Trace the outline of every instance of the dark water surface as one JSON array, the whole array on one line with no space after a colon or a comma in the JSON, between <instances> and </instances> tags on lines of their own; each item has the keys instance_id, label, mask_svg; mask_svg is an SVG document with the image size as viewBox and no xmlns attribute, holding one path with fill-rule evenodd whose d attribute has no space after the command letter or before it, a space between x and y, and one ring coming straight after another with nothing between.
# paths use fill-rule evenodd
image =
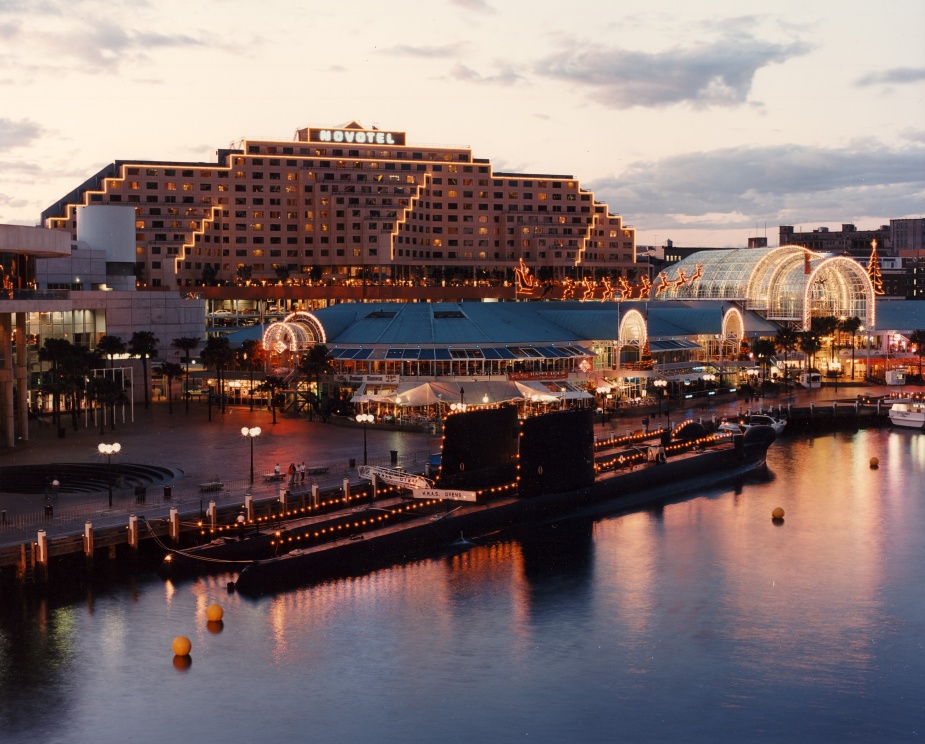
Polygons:
<instances>
[{"instance_id":1,"label":"dark water surface","mask_svg":"<svg viewBox=\"0 0 925 744\"><path fill-rule=\"evenodd\" d=\"M228 575L174 584L150 576L64 606L5 602L0 620L0 742L507 742L918 741L925 730L925 434L884 430L793 440L772 447L769 478L630 513L532 526L460 552L436 556L357 577L254 600L226 594ZM193 641L190 667L175 669L171 640L182 633ZM216 601L226 609L222 628L207 627L205 608ZM776 505L786 509L785 522L775 525L769 516Z\"/></svg>"}]
</instances>

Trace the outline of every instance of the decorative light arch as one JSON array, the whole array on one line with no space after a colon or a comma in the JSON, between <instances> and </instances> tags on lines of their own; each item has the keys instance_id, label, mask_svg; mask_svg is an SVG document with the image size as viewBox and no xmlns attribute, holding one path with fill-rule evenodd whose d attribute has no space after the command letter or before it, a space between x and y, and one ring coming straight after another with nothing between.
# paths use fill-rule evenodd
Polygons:
<instances>
[{"instance_id":1,"label":"decorative light arch","mask_svg":"<svg viewBox=\"0 0 925 744\"><path fill-rule=\"evenodd\" d=\"M733 354L738 354L740 349L741 343L745 335L744 324L744 319L740 309L736 307L731 307L723 314L721 326L721 333L720 344L724 354L727 345L731 347L730 350Z\"/></svg>"},{"instance_id":2,"label":"decorative light arch","mask_svg":"<svg viewBox=\"0 0 925 744\"><path fill-rule=\"evenodd\" d=\"M297 353L308 350L314 345L326 343L326 336L322 325L315 315L301 310L285 316L282 321L272 323L268 326L263 335L263 347L269 351L281 354L287 351Z\"/></svg>"},{"instance_id":3,"label":"decorative light arch","mask_svg":"<svg viewBox=\"0 0 925 744\"><path fill-rule=\"evenodd\" d=\"M647 327L646 320L642 313L636 309L631 309L624 313L619 325L619 340L620 348L626 345L637 346L640 350L644 347L647 340Z\"/></svg>"}]
</instances>

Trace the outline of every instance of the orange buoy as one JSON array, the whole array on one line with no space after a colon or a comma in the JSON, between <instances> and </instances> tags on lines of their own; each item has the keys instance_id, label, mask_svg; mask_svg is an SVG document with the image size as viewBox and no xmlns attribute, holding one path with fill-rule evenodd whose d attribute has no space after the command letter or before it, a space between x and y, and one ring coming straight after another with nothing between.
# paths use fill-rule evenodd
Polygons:
<instances>
[{"instance_id":1,"label":"orange buoy","mask_svg":"<svg viewBox=\"0 0 925 744\"><path fill-rule=\"evenodd\" d=\"M785 513L783 508L777 506L772 512L772 519L779 520L783 519Z\"/></svg>"},{"instance_id":2,"label":"orange buoy","mask_svg":"<svg viewBox=\"0 0 925 744\"><path fill-rule=\"evenodd\" d=\"M181 657L188 656L191 650L191 642L189 638L185 636L177 636L172 643L172 649L175 655Z\"/></svg>"},{"instance_id":3,"label":"orange buoy","mask_svg":"<svg viewBox=\"0 0 925 744\"><path fill-rule=\"evenodd\" d=\"M206 614L207 620L211 622L217 622L223 619L223 608L218 604L212 604L207 607Z\"/></svg>"}]
</instances>

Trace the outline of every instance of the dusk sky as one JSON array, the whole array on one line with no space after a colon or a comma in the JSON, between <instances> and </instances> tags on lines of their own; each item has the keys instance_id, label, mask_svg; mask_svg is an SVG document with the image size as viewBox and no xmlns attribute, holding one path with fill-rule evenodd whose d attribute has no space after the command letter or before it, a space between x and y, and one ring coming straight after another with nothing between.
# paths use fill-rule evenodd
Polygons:
<instances>
[{"instance_id":1,"label":"dusk sky","mask_svg":"<svg viewBox=\"0 0 925 744\"><path fill-rule=\"evenodd\" d=\"M224 0L113 2L94 0L0 0L0 223L37 225L41 211L115 159L215 162L215 151L249 138L291 140L297 128L348 123L407 132L409 144L466 145L497 170L572 175L637 229L637 243L688 246L744 246L750 236L763 235L775 246L780 223L807 229L850 222L870 230L894 218L925 216L925 3L921 0L669 1L576 0L391 0L387 2L301 2Z\"/></svg>"}]
</instances>

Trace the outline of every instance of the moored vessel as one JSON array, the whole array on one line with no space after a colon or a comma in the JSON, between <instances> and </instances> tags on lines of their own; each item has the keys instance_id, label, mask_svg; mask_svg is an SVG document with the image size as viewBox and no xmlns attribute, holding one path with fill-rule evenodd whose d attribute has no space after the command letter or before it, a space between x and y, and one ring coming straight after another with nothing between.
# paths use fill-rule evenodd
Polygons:
<instances>
[{"instance_id":1,"label":"moored vessel","mask_svg":"<svg viewBox=\"0 0 925 744\"><path fill-rule=\"evenodd\" d=\"M777 435L771 426L753 425L740 434L709 435L700 423L689 421L654 441L595 440L591 410L553 412L519 421L514 408L503 407L457 414L447 419L439 473L432 488L419 489L422 497L437 494L474 494L474 499L428 499L437 506L342 536L310 542L282 556L251 562L241 572L234 586L244 594L257 594L346 572L363 572L380 563L452 543L458 536L478 537L518 523L609 506L633 506L747 475L764 466L766 451Z\"/></svg>"}]
</instances>

